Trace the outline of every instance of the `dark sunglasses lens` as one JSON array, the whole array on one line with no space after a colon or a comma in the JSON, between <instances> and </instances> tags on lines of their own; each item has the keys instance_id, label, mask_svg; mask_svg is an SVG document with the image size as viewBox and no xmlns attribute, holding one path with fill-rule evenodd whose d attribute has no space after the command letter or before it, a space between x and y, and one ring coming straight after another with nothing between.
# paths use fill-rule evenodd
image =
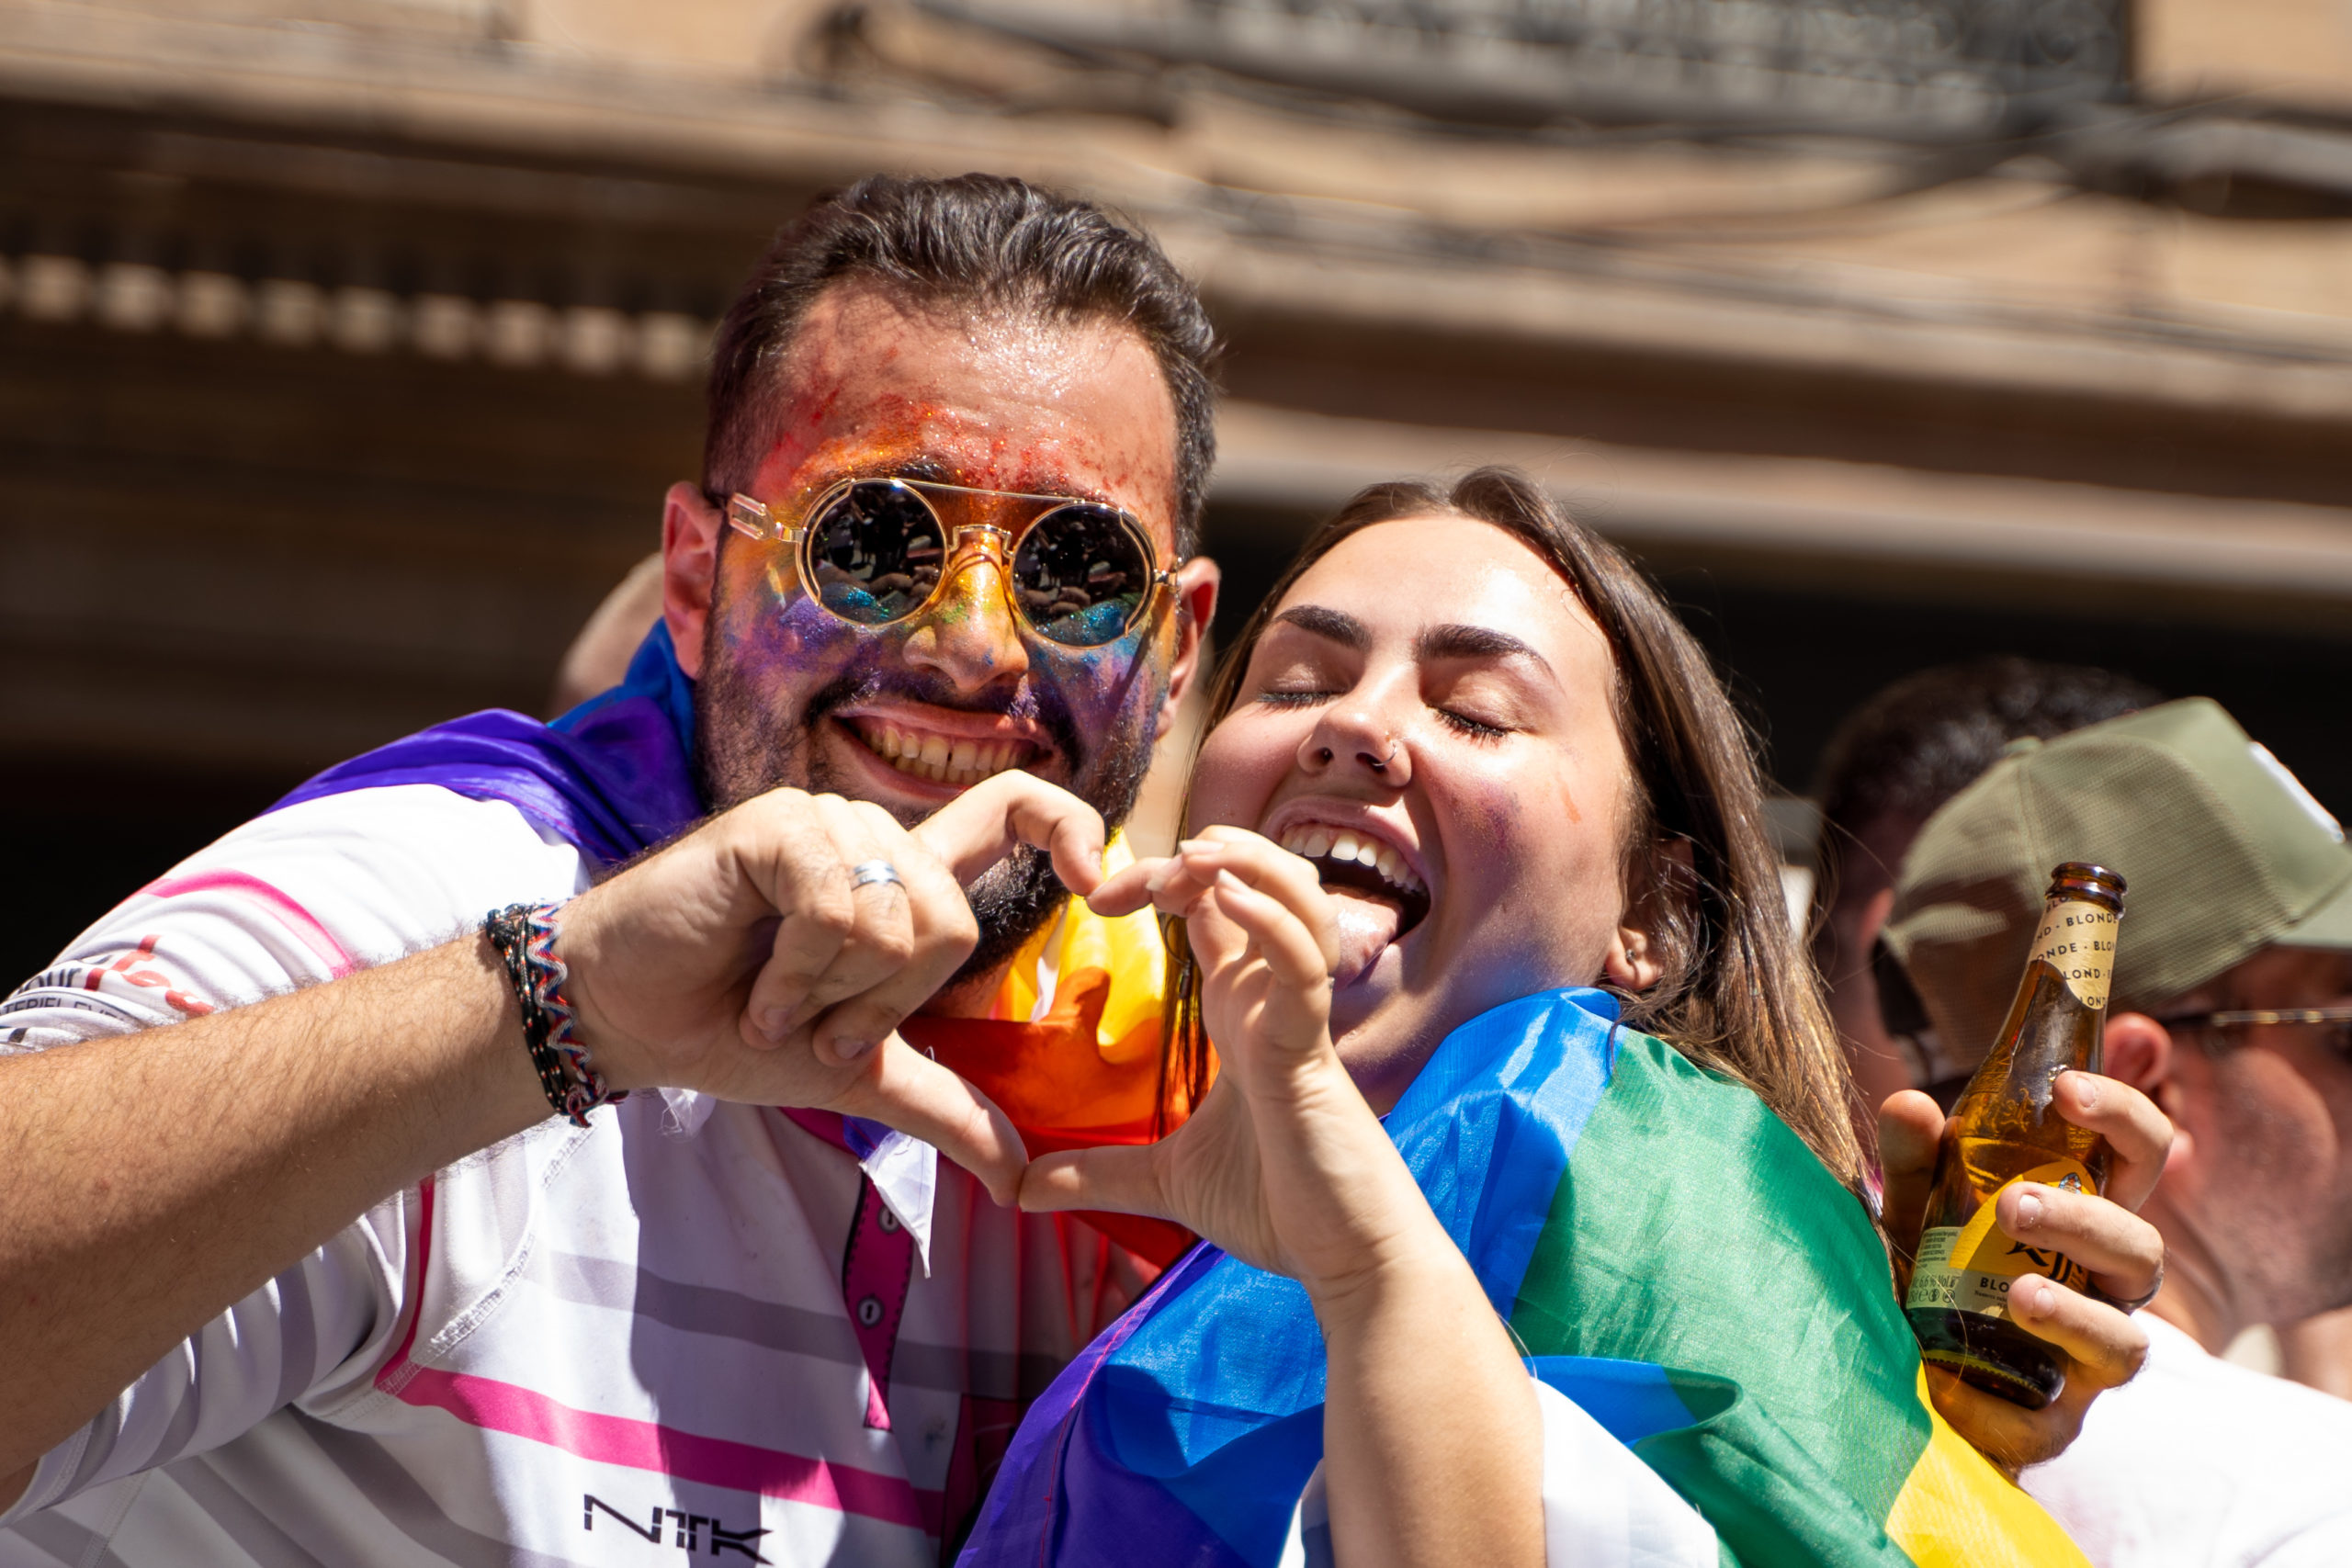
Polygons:
<instances>
[{"instance_id":1,"label":"dark sunglasses lens","mask_svg":"<svg viewBox=\"0 0 2352 1568\"><path fill-rule=\"evenodd\" d=\"M940 524L914 490L895 481L872 480L854 483L812 521L808 551L813 592L829 610L848 621L878 626L898 620L920 608L933 593L945 558Z\"/></svg>"},{"instance_id":2,"label":"dark sunglasses lens","mask_svg":"<svg viewBox=\"0 0 2352 1568\"><path fill-rule=\"evenodd\" d=\"M1096 504L1064 505L1038 520L1022 537L1012 563L1013 581L1024 614L1044 637L1068 647L1093 647L1114 641L1128 629L1151 585L1151 564L1140 540L1120 513Z\"/></svg>"}]
</instances>

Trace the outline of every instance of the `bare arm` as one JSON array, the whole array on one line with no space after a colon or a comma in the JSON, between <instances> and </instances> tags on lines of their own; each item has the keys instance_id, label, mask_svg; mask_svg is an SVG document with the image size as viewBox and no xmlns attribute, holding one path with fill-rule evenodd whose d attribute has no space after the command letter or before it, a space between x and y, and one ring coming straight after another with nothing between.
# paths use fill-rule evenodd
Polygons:
<instances>
[{"instance_id":1,"label":"bare arm","mask_svg":"<svg viewBox=\"0 0 2352 1568\"><path fill-rule=\"evenodd\" d=\"M496 956L478 936L331 984L174 1026L0 1060L0 1159L9 1195L0 1209L0 1340L10 1351L0 1410L0 1507L21 1496L37 1460L213 1315L297 1262L371 1205L445 1164L543 1119L548 1111L523 1048L517 1012Z\"/></svg>"},{"instance_id":2,"label":"bare arm","mask_svg":"<svg viewBox=\"0 0 2352 1568\"><path fill-rule=\"evenodd\" d=\"M1313 1293L1327 1350L1326 1471L1337 1557L1347 1563L1544 1562L1541 1471L1544 1439L1534 1386L1467 1263L1431 1217L1434 1244L1339 1291L1327 1285Z\"/></svg>"},{"instance_id":3,"label":"bare arm","mask_svg":"<svg viewBox=\"0 0 2352 1568\"><path fill-rule=\"evenodd\" d=\"M305 1257L382 1198L551 1114L532 1069L503 964L478 934L374 970L193 1021L0 1059L0 1507L19 1499L40 1458L205 1324ZM1090 807L1024 773L989 780L910 832L874 807L781 790L745 804L566 906L560 935L583 1039L616 1088L674 1085L758 1103L823 1106L880 1120L930 1141L1011 1200L1023 1156L1017 1134L986 1099L891 1032L961 965L977 931L960 888L1023 840L1050 849L1065 884L1087 889L1099 881L1103 826ZM853 890L849 868L872 858L893 862L904 886Z\"/></svg>"}]
</instances>

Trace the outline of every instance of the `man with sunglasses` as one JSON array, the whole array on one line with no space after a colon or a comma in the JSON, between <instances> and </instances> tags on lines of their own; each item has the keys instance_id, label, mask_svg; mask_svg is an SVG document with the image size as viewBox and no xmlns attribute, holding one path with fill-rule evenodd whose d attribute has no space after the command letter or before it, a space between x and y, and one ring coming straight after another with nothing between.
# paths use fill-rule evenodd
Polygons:
<instances>
[{"instance_id":1,"label":"man with sunglasses","mask_svg":"<svg viewBox=\"0 0 2352 1568\"><path fill-rule=\"evenodd\" d=\"M752 1562L930 1562L956 1541L1026 1404L1187 1238L1154 1222L1007 1211L1025 1152L1153 1136L1187 1100L1161 1068L1158 928L1094 917L1080 905L1195 668L1217 575L1193 549L1213 450L1209 322L1154 243L1087 204L978 176L867 182L817 205L765 257L718 333L703 482L673 486L664 508L663 614L620 685L549 725L493 712L439 726L332 770L120 906L0 1011L0 1563L633 1562L675 1551Z\"/></svg>"},{"instance_id":2,"label":"man with sunglasses","mask_svg":"<svg viewBox=\"0 0 2352 1568\"><path fill-rule=\"evenodd\" d=\"M1938 1028L1951 1040L1989 1039L1999 1024L2037 923L2049 868L2065 859L2097 860L2130 881L2105 1037L2105 1072L2152 1097L2177 1129L2163 1179L2140 1211L2165 1237L2167 1272L2141 1319L2151 1343L2143 1372L2089 1410L2079 1440L2060 1458L2024 1472L2023 1483L2103 1566L2352 1563L2352 1404L2220 1359L2240 1331L2352 1304L2352 858L2340 826L2280 763L2210 700L2189 698L2090 727L2048 743L2015 742L2007 758L1931 818L1905 863L1888 937ZM2075 1200L2053 1190L2039 1201L2052 1215Z\"/></svg>"}]
</instances>

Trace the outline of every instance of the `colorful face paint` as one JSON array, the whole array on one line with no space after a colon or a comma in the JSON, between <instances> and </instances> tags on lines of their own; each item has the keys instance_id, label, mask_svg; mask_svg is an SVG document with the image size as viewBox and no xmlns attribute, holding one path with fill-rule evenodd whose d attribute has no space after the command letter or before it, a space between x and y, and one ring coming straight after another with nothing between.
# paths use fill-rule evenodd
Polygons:
<instances>
[{"instance_id":1,"label":"colorful face paint","mask_svg":"<svg viewBox=\"0 0 2352 1568\"><path fill-rule=\"evenodd\" d=\"M1072 649L1035 636L1010 608L1002 564L990 550L961 554L953 577L920 613L884 626L857 626L823 609L802 589L790 547L729 535L720 544L698 683L699 759L707 799L718 809L780 784L873 801L910 824L990 773L1020 766L1074 791L1116 822L1129 810L1145 769L1176 642L1175 616L1165 608L1101 648ZM776 440L741 488L789 517L845 478L895 475L990 490L1091 497L1136 514L1164 558L1173 556L1174 413L1149 350L1125 328L1083 323L1012 334L967 333L958 322L903 312L870 294L820 301L797 344ZM985 934L974 965L995 963L1049 914L1059 891L1041 856L1018 855L971 890Z\"/></svg>"}]
</instances>

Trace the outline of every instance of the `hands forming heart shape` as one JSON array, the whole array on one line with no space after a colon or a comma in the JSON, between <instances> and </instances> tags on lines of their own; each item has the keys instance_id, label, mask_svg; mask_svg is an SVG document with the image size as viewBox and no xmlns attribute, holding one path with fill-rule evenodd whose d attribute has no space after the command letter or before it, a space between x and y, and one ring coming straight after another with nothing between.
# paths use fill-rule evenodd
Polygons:
<instances>
[{"instance_id":1,"label":"hands forming heart shape","mask_svg":"<svg viewBox=\"0 0 2352 1568\"><path fill-rule=\"evenodd\" d=\"M911 829L872 804L780 788L724 814L573 901L561 915L562 943L582 1032L615 1088L681 1087L735 1100L827 1109L879 1121L926 1141L981 1179L998 1201L1033 1209L1107 1208L1174 1219L1246 1258L1321 1287L1351 1280L1372 1260L1421 1250L1433 1230L1409 1175L1341 1065L1328 1031L1333 911L1311 865L1250 831L1213 828L1169 858L1142 861L1104 883L1101 816L1069 793L1017 770L984 781ZM1111 915L1150 906L1185 917L1203 974L1205 1019L1223 1053L1223 1076L1193 1118L1159 1145L1057 1154L1032 1165L1012 1123L981 1091L906 1043L897 1032L964 964L978 934L962 887L1023 843L1047 851L1063 883Z\"/></svg>"}]
</instances>

